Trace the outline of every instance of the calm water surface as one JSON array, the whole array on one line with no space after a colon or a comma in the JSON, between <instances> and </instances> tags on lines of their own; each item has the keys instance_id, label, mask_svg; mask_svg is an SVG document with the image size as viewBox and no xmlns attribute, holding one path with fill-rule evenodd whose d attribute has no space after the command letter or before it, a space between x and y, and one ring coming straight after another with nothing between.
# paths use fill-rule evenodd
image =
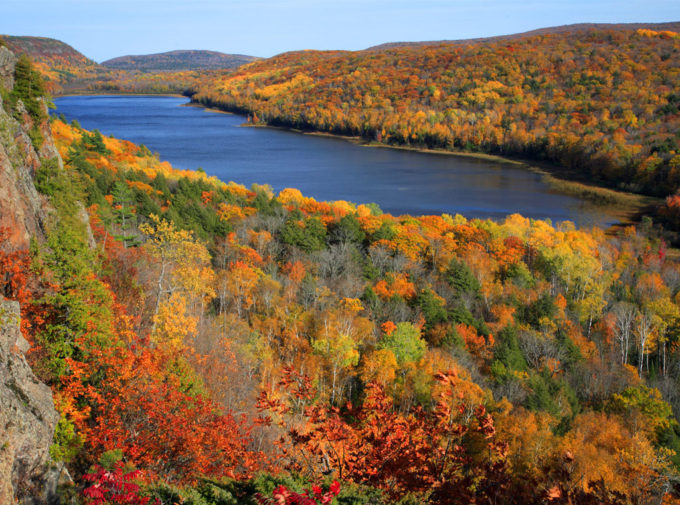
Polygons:
<instances>
[{"instance_id":1,"label":"calm water surface","mask_svg":"<svg viewBox=\"0 0 680 505\"><path fill-rule=\"evenodd\" d=\"M553 193L539 175L503 163L439 154L428 154L389 149L363 147L339 139L311 136L277 129L241 127L245 120L242 116L217 113L200 108L183 106L189 99L176 97L120 96L70 96L56 99L57 113L63 113L68 120L77 119L85 129L99 129L102 133L145 145L178 168L187 169L203 168L208 174L249 186L253 183L268 184L276 191L289 187L298 188L305 195L321 200L346 200L359 203L376 202L385 211L396 215L406 213L415 215L449 213L473 217L498 219L512 213L555 221L572 220L578 225L610 225L617 220L600 208L573 197Z\"/></svg>"}]
</instances>

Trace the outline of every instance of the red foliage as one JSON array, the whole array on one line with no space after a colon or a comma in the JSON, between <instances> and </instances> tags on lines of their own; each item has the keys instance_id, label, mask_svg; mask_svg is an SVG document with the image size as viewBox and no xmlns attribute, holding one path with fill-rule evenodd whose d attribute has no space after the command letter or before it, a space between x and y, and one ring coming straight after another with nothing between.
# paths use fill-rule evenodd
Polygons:
<instances>
[{"instance_id":1,"label":"red foliage","mask_svg":"<svg viewBox=\"0 0 680 505\"><path fill-rule=\"evenodd\" d=\"M83 475L84 480L93 484L83 490L83 494L87 499L88 505L145 505L151 501L149 497L140 496L140 487L132 481L141 477L141 473L138 469L130 472L124 472L123 465L120 461L112 472L97 465L94 472ZM156 499L154 503L158 505L160 502Z\"/></svg>"},{"instance_id":2,"label":"red foliage","mask_svg":"<svg viewBox=\"0 0 680 505\"><path fill-rule=\"evenodd\" d=\"M19 302L21 310L21 327L22 335L35 347L33 336L37 328L44 324L49 315L46 305L40 301L45 294L56 288L45 277L41 277L32 270L29 252L25 250L8 251L0 248L0 295L8 299ZM0 227L0 243L4 242L9 233L8 229Z\"/></svg>"},{"instance_id":3,"label":"red foliage","mask_svg":"<svg viewBox=\"0 0 680 505\"><path fill-rule=\"evenodd\" d=\"M63 397L72 399L74 405L88 405L82 409L75 407L71 415L80 433L85 434L89 449L93 456L109 450L122 449L129 461L153 477L160 476L180 482L193 483L200 476L245 478L258 468L263 459L261 453L249 450L250 430L244 418L238 419L229 414L221 413L218 406L200 394L194 396L183 391L178 378L162 373L162 357L158 356L159 350L144 349L138 356L124 348L92 350L88 364L69 361L72 374L64 379ZM98 386L84 385L96 372L104 376Z\"/></svg>"},{"instance_id":4,"label":"red foliage","mask_svg":"<svg viewBox=\"0 0 680 505\"><path fill-rule=\"evenodd\" d=\"M323 492L320 486L314 485L311 490L306 490L301 494L292 491L282 485L278 486L273 492L270 498L265 497L258 493L255 497L257 501L260 505L327 505L331 503L334 497L338 496L340 489L340 482L334 481L327 492Z\"/></svg>"},{"instance_id":5,"label":"red foliage","mask_svg":"<svg viewBox=\"0 0 680 505\"><path fill-rule=\"evenodd\" d=\"M272 399L264 392L260 399L259 408L284 417L301 409L305 419L304 427L287 427L290 440L299 457L292 455L291 469L299 471L305 470L314 475L333 472L338 478L381 488L393 497L400 497L409 492L432 491L437 503L448 504L470 503L483 498L489 499L502 493L505 485L505 445L494 441L495 430L492 418L480 404L469 419L463 419L464 406L458 404L455 372L439 374L436 378L443 389L434 409L429 411L416 407L405 413L398 412L380 385L368 384L366 398L360 408L347 404L343 410L316 404L304 407L316 394L307 381L288 369L281 384L291 403Z\"/></svg>"}]
</instances>

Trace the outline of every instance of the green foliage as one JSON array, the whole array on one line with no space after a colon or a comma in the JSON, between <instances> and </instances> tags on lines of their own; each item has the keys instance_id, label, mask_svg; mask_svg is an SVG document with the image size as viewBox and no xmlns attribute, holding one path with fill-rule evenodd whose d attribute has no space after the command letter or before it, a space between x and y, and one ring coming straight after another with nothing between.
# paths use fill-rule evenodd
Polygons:
<instances>
[{"instance_id":1,"label":"green foliage","mask_svg":"<svg viewBox=\"0 0 680 505\"><path fill-rule=\"evenodd\" d=\"M376 216L381 216L383 213L382 209L381 209L377 203L376 203L371 202L364 205L369 208L371 212L371 215Z\"/></svg>"},{"instance_id":2,"label":"green foliage","mask_svg":"<svg viewBox=\"0 0 680 505\"><path fill-rule=\"evenodd\" d=\"M454 258L450 263L445 273L445 279L456 290L459 295L468 294L477 294L481 291L481 286L479 282L467 265L467 264Z\"/></svg>"},{"instance_id":3,"label":"green foliage","mask_svg":"<svg viewBox=\"0 0 680 505\"><path fill-rule=\"evenodd\" d=\"M134 192L124 183L119 181L114 184L112 192L113 200L113 219L121 233L114 235L116 239L122 242L125 247L135 246L140 243L138 236L134 232L137 224L136 213L133 211L134 207Z\"/></svg>"},{"instance_id":4,"label":"green foliage","mask_svg":"<svg viewBox=\"0 0 680 505\"><path fill-rule=\"evenodd\" d=\"M505 327L496 337L496 343L494 349L494 358L495 362L502 364L504 369L508 370L523 371L527 370L527 364L519 345L519 341L516 328L512 327Z\"/></svg>"},{"instance_id":5,"label":"green foliage","mask_svg":"<svg viewBox=\"0 0 680 505\"><path fill-rule=\"evenodd\" d=\"M562 379L552 377L548 369L546 368L539 373L531 373L529 379L529 385L531 392L526 400L526 407L535 411L544 411L559 419L560 423L556 426L554 430L557 435L562 435L569 429L571 421L580 410L580 406L574 390Z\"/></svg>"},{"instance_id":6,"label":"green foliage","mask_svg":"<svg viewBox=\"0 0 680 505\"><path fill-rule=\"evenodd\" d=\"M178 378L179 384L179 390L193 397L197 396L201 396L206 394L205 386L201 378L196 372L189 362L182 356L177 356L176 358L168 363L167 369L168 373Z\"/></svg>"},{"instance_id":7,"label":"green foliage","mask_svg":"<svg viewBox=\"0 0 680 505\"><path fill-rule=\"evenodd\" d=\"M95 152L99 154L106 155L111 154L111 151L105 146L103 138L99 130L96 129L89 134L84 134L82 138L82 145L88 150Z\"/></svg>"},{"instance_id":8,"label":"green foliage","mask_svg":"<svg viewBox=\"0 0 680 505\"><path fill-rule=\"evenodd\" d=\"M442 300L436 296L434 292L431 289L427 288L420 291L415 300L415 306L421 310L426 321L426 329L431 329L435 324L446 322L448 319L448 312Z\"/></svg>"},{"instance_id":9,"label":"green foliage","mask_svg":"<svg viewBox=\"0 0 680 505\"><path fill-rule=\"evenodd\" d=\"M449 312L448 319L455 324L465 324L474 327L480 335L489 335L489 329L482 319L475 318L465 304L459 301Z\"/></svg>"},{"instance_id":10,"label":"green foliage","mask_svg":"<svg viewBox=\"0 0 680 505\"><path fill-rule=\"evenodd\" d=\"M106 451L100 456L99 461L99 465L108 470L113 470L118 462L123 461L124 455L122 449L115 449Z\"/></svg>"},{"instance_id":11,"label":"green foliage","mask_svg":"<svg viewBox=\"0 0 680 505\"><path fill-rule=\"evenodd\" d=\"M217 481L205 479L195 486L182 488L163 483L155 484L149 491L151 497L160 499L162 503L180 503L184 505L258 505L254 495L270 496L275 488L281 485L295 492L300 493L316 484L296 474L279 474L275 476L268 474L261 474L251 479L243 481L231 480ZM385 500L381 491L372 487L347 482L343 482L340 489L340 493L333 502L338 505L386 505L390 502ZM322 487L328 487L332 479L327 478ZM399 503L416 503L399 501Z\"/></svg>"},{"instance_id":12,"label":"green foliage","mask_svg":"<svg viewBox=\"0 0 680 505\"><path fill-rule=\"evenodd\" d=\"M77 455L83 444L82 438L76 433L75 426L66 417L62 415L59 420L55 428L53 439L53 443L50 447L49 451L50 455L54 461L68 463Z\"/></svg>"},{"instance_id":13,"label":"green foliage","mask_svg":"<svg viewBox=\"0 0 680 505\"><path fill-rule=\"evenodd\" d=\"M375 242L381 240L393 240L396 236L396 232L393 226L386 222L383 222L380 227L371 237L371 241Z\"/></svg>"},{"instance_id":14,"label":"green foliage","mask_svg":"<svg viewBox=\"0 0 680 505\"><path fill-rule=\"evenodd\" d=\"M289 216L285 223L281 234L281 238L284 243L297 247L308 253L321 250L325 248L326 240L326 229L320 219L317 217L308 218L301 222L297 220L292 216Z\"/></svg>"},{"instance_id":15,"label":"green foliage","mask_svg":"<svg viewBox=\"0 0 680 505\"><path fill-rule=\"evenodd\" d=\"M43 161L36 171L34 183L37 190L42 193L50 197L60 198L60 201L65 204L70 201L69 209L75 200L67 196L62 198L59 192L70 191L74 189L72 182L65 172L59 168L58 162L57 158L53 158Z\"/></svg>"},{"instance_id":16,"label":"green foliage","mask_svg":"<svg viewBox=\"0 0 680 505\"><path fill-rule=\"evenodd\" d=\"M259 211L257 212L265 216L273 216L277 214L282 211L282 206L280 202L277 198L273 197L269 197L264 191L258 191L252 203L252 205Z\"/></svg>"},{"instance_id":17,"label":"green foliage","mask_svg":"<svg viewBox=\"0 0 680 505\"><path fill-rule=\"evenodd\" d=\"M25 55L21 55L17 61L15 68L15 73L14 77L15 81L12 95L13 107L19 99L22 101L27 111L35 122L40 122L46 119L42 104L39 101L46 93L43 80L39 73L34 70L29 58Z\"/></svg>"},{"instance_id":18,"label":"green foliage","mask_svg":"<svg viewBox=\"0 0 680 505\"><path fill-rule=\"evenodd\" d=\"M556 341L565 352L566 354L566 358L562 360L562 364L568 368L583 360L583 357L581 352L577 345L571 340L565 331L559 330L556 334Z\"/></svg>"},{"instance_id":19,"label":"green foliage","mask_svg":"<svg viewBox=\"0 0 680 505\"><path fill-rule=\"evenodd\" d=\"M338 222L329 227L329 236L328 238L330 243L350 242L356 244L361 244L364 240L366 236L361 227L356 215L348 214L341 218Z\"/></svg>"},{"instance_id":20,"label":"green foliage","mask_svg":"<svg viewBox=\"0 0 680 505\"><path fill-rule=\"evenodd\" d=\"M557 308L554 302L554 298L548 293L544 293L535 301L525 306L521 306L518 311L518 315L521 321L536 327L540 327L540 321L545 318L550 319L555 315Z\"/></svg>"},{"instance_id":21,"label":"green foliage","mask_svg":"<svg viewBox=\"0 0 680 505\"><path fill-rule=\"evenodd\" d=\"M532 288L535 282L533 277L526 264L522 262L511 264L505 273L505 278L511 280L516 285L521 288Z\"/></svg>"},{"instance_id":22,"label":"green foliage","mask_svg":"<svg viewBox=\"0 0 680 505\"><path fill-rule=\"evenodd\" d=\"M614 394L609 402L607 406L607 411L630 415L634 411L639 412L650 424L652 430L660 432L666 431L676 424L671 406L664 401L659 390L655 388L648 387L644 385L640 385L627 388L619 394Z\"/></svg>"},{"instance_id":23,"label":"green foliage","mask_svg":"<svg viewBox=\"0 0 680 505\"><path fill-rule=\"evenodd\" d=\"M56 159L45 160L36 172L36 189L48 196L56 214L47 229L47 241L42 251L37 251L41 263L51 271L60 288L56 293L49 295L45 301L52 306L53 315L36 339L48 350L47 367L57 378L67 371L66 358L78 357L83 350L78 342L78 337L87 335L94 341L104 344L109 340L112 316L111 311L112 301L110 292L96 276L97 262L95 252L90 247L87 225L82 219L83 208L80 203L82 192L76 178L78 174L59 168Z\"/></svg>"},{"instance_id":24,"label":"green foliage","mask_svg":"<svg viewBox=\"0 0 680 505\"><path fill-rule=\"evenodd\" d=\"M560 412L560 408L556 397L559 390L559 386L545 374L532 374L529 380L529 385L532 393L528 396L526 404L530 410L547 412L554 416L558 416Z\"/></svg>"},{"instance_id":25,"label":"green foliage","mask_svg":"<svg viewBox=\"0 0 680 505\"><path fill-rule=\"evenodd\" d=\"M396 324L396 329L389 335L385 335L379 343L378 348L392 351L400 367L410 363L416 363L421 359L427 349L427 345L421 337L420 332L411 322L401 322Z\"/></svg>"},{"instance_id":26,"label":"green foliage","mask_svg":"<svg viewBox=\"0 0 680 505\"><path fill-rule=\"evenodd\" d=\"M361 299L365 307L369 309L374 312L377 310L380 305L380 300L379 298L371 286L367 286L365 289Z\"/></svg>"}]
</instances>

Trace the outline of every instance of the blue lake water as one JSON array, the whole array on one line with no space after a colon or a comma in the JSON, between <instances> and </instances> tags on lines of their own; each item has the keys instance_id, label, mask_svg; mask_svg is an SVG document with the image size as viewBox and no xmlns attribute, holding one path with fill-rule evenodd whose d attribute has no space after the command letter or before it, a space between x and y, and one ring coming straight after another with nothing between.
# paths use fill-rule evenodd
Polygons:
<instances>
[{"instance_id":1,"label":"blue lake water","mask_svg":"<svg viewBox=\"0 0 680 505\"><path fill-rule=\"evenodd\" d=\"M397 215L407 213L415 215L449 213L459 213L470 218L501 218L512 213L556 221L570 220L581 226L614 224L617 219L599 207L574 197L554 193L539 175L509 164L466 157L360 146L341 139L306 135L279 129L243 127L243 116L218 113L200 108L183 106L189 99L178 97L139 96L69 96L56 99L57 113L63 113L69 121L76 118L85 129L99 129L102 133L145 145L178 168L187 169L203 168L208 174L249 186L253 183L268 184L276 191L289 187L297 188L305 195L321 200L346 200L358 203L376 202L384 211Z\"/></svg>"}]
</instances>

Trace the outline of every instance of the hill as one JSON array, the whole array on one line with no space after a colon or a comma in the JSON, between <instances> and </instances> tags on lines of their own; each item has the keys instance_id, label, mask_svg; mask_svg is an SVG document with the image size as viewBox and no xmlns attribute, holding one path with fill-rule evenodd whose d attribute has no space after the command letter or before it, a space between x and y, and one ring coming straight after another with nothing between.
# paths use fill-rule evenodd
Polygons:
<instances>
[{"instance_id":1,"label":"hill","mask_svg":"<svg viewBox=\"0 0 680 505\"><path fill-rule=\"evenodd\" d=\"M196 170L178 171L145 148L48 117L39 76L25 60L0 47L0 131L0 214L0 453L1 503L78 503L128 503L329 505L337 494L337 504L507 505L679 503L680 433L680 266L667 256L664 243L648 228L625 228L618 236L512 215L502 222L469 220L461 216L391 216L373 205L316 201L289 187L276 195L268 186L227 184ZM65 468L73 479L54 487L47 479ZM41 490L56 493L41 501Z\"/></svg>"},{"instance_id":2,"label":"hill","mask_svg":"<svg viewBox=\"0 0 680 505\"><path fill-rule=\"evenodd\" d=\"M248 114L253 122L356 136L375 142L419 148L476 151L548 162L560 169L565 177L579 178L626 190L664 197L680 188L680 74L680 37L675 31L583 29L574 31L525 36L509 40L463 44L453 43L396 47L375 51L306 51L287 53L259 62L203 84L193 98L196 102L230 111Z\"/></svg>"},{"instance_id":3,"label":"hill","mask_svg":"<svg viewBox=\"0 0 680 505\"><path fill-rule=\"evenodd\" d=\"M144 72L177 71L235 68L259 59L251 56L236 54L227 54L219 52L203 50L178 50L162 53L146 55L130 55L115 58L102 62L103 66L114 69L129 70L138 70Z\"/></svg>"},{"instance_id":4,"label":"hill","mask_svg":"<svg viewBox=\"0 0 680 505\"><path fill-rule=\"evenodd\" d=\"M0 37L11 51L19 55L25 55L29 57L46 82L47 91L55 95L65 93L141 93L178 94L197 87L197 82L204 78L212 78L212 74L219 74L220 71L204 69L199 73L184 70L174 71L160 71L156 72L110 68L97 63L63 42L53 39L40 37L4 35ZM240 55L233 55L232 62L240 61Z\"/></svg>"},{"instance_id":5,"label":"hill","mask_svg":"<svg viewBox=\"0 0 680 505\"><path fill-rule=\"evenodd\" d=\"M41 37L0 35L0 39L4 40L9 49L17 55L27 55L33 61L36 68L48 82L50 89L55 90L77 79L106 71L95 62L64 42L54 39Z\"/></svg>"},{"instance_id":6,"label":"hill","mask_svg":"<svg viewBox=\"0 0 680 505\"><path fill-rule=\"evenodd\" d=\"M667 31L680 32L680 22L666 22L664 23L624 23L620 24L600 23L583 23L542 28L520 33L489 37L466 39L450 40L405 42L391 42L369 47L366 51L377 50L381 50L399 47L408 47L428 45L447 44L458 44L462 45L515 40L516 39L541 35L549 35L584 32L595 30L622 31L644 29L649 29L657 31Z\"/></svg>"}]
</instances>

